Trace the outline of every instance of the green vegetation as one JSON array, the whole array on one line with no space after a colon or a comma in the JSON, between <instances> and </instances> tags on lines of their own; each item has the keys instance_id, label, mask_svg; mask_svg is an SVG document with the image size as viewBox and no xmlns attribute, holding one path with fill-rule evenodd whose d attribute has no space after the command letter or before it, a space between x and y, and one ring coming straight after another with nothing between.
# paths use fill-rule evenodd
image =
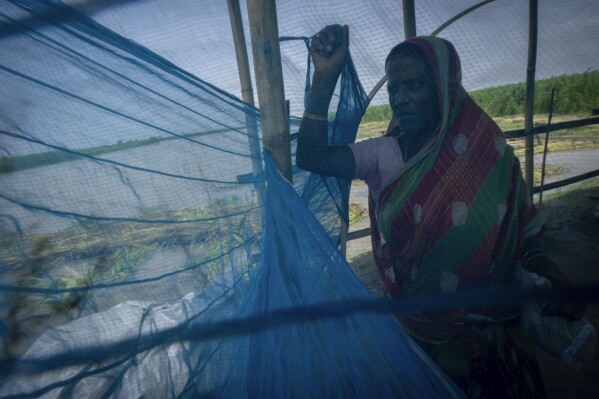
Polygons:
<instances>
[{"instance_id":1,"label":"green vegetation","mask_svg":"<svg viewBox=\"0 0 599 399\"><path fill-rule=\"evenodd\" d=\"M361 205L361 204L350 202L349 205L349 220L350 224L352 224L360 221L368 217L368 209Z\"/></svg>"},{"instance_id":2,"label":"green vegetation","mask_svg":"<svg viewBox=\"0 0 599 399\"><path fill-rule=\"evenodd\" d=\"M385 134L386 131L389 124L389 119L382 121L377 121L364 123L364 121L360 124L357 135L357 138L361 139L379 137Z\"/></svg>"},{"instance_id":3,"label":"green vegetation","mask_svg":"<svg viewBox=\"0 0 599 399\"><path fill-rule=\"evenodd\" d=\"M599 71L588 71L580 74L559 76L537 81L535 85L535 95L534 114L548 113L549 109L551 90L556 89L553 113L558 114L588 114L594 109L599 109ZM470 93L473 99L490 115L494 117L499 116L523 114L524 110L525 92L525 83L518 83L493 88L474 91Z\"/></svg>"},{"instance_id":4,"label":"green vegetation","mask_svg":"<svg viewBox=\"0 0 599 399\"><path fill-rule=\"evenodd\" d=\"M588 115L594 109L599 109L599 71L588 71L580 74L558 76L535 82L535 104L534 111L535 115L548 113L551 91L555 87L556 91L553 114ZM487 113L493 117L512 115L519 115L524 113L525 90L525 83L517 83L474 91L469 93L472 97ZM389 104L375 106L370 106L366 111L361 124L367 124L373 122L390 121L392 114ZM507 130L522 128L512 126Z\"/></svg>"},{"instance_id":5,"label":"green vegetation","mask_svg":"<svg viewBox=\"0 0 599 399\"><path fill-rule=\"evenodd\" d=\"M373 106L369 106L366 110L361 122L363 124L367 124L371 122L389 121L392 117L392 112L388 103L383 105Z\"/></svg>"}]
</instances>

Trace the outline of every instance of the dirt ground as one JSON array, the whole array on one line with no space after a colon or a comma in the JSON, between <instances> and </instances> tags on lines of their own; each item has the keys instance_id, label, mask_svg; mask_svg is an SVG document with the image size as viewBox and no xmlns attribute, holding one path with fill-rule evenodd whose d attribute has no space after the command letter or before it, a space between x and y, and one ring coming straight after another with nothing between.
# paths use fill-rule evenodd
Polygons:
<instances>
[{"instance_id":1,"label":"dirt ground","mask_svg":"<svg viewBox=\"0 0 599 399\"><path fill-rule=\"evenodd\" d=\"M541 214L549 229L545 237L551 256L573 283L580 285L599 284L599 219L593 215L593 208L599 205L599 200L590 200L589 195L599 195L599 179L595 178L594 182L580 190L572 192L556 201L547 201L545 207L541 209ZM549 399L599 399L599 340L592 361L581 369L576 369L556 359L539 347L537 353ZM352 268L376 296L384 296L384 291L373 262L372 255L368 252L364 252L350 261ZM589 301L585 316L599 333L599 300Z\"/></svg>"}]
</instances>

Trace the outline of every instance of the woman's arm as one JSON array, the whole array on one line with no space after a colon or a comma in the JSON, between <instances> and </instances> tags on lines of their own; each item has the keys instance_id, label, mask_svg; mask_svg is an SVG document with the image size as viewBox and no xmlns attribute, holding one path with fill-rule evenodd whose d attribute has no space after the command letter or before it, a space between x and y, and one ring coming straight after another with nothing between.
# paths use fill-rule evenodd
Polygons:
<instances>
[{"instance_id":1,"label":"woman's arm","mask_svg":"<svg viewBox=\"0 0 599 399\"><path fill-rule=\"evenodd\" d=\"M313 38L310 49L315 69L313 77L312 87L305 111L298 134L298 141L296 159L298 167L312 172L329 176L353 178L355 170L355 160L352 152L348 146L329 146L327 138L328 133L327 118L329 105L338 79L345 63L345 59L349 51L349 26L332 25L325 28Z\"/></svg>"}]
</instances>

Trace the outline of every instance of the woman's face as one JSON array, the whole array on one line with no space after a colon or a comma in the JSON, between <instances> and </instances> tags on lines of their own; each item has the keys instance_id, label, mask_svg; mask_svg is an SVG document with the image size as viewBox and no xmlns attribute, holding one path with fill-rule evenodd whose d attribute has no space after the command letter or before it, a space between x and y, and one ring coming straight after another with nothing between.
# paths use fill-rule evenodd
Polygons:
<instances>
[{"instance_id":1,"label":"woman's face","mask_svg":"<svg viewBox=\"0 0 599 399\"><path fill-rule=\"evenodd\" d=\"M440 121L438 101L432 72L424 60L413 57L398 57L389 61L386 67L387 83L389 102L395 118L403 132L409 135L425 135L429 137L433 133Z\"/></svg>"}]
</instances>

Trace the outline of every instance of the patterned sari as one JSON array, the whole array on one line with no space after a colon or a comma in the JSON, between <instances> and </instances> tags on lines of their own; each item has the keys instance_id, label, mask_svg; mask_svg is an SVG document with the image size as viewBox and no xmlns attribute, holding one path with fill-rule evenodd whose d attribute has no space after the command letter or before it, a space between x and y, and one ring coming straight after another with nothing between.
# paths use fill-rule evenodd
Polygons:
<instances>
[{"instance_id":1,"label":"patterned sari","mask_svg":"<svg viewBox=\"0 0 599 399\"><path fill-rule=\"evenodd\" d=\"M535 209L531 203L522 176L518 160L498 126L468 95L461 86L461 71L459 59L453 46L442 38L416 37L407 41L422 48L435 77L441 120L438 129L422 150L406 163L376 201L370 196L372 242L377 268L389 294L394 297L447 293L483 286L519 284L516 272L525 239L533 238L541 233L541 225ZM534 347L519 331L519 308L509 307L478 308L474 305L434 314L403 314L397 317L408 332L417 339L439 365L472 397L544 397L544 389L534 354ZM398 135L398 129L390 126L387 135Z\"/></svg>"}]
</instances>

